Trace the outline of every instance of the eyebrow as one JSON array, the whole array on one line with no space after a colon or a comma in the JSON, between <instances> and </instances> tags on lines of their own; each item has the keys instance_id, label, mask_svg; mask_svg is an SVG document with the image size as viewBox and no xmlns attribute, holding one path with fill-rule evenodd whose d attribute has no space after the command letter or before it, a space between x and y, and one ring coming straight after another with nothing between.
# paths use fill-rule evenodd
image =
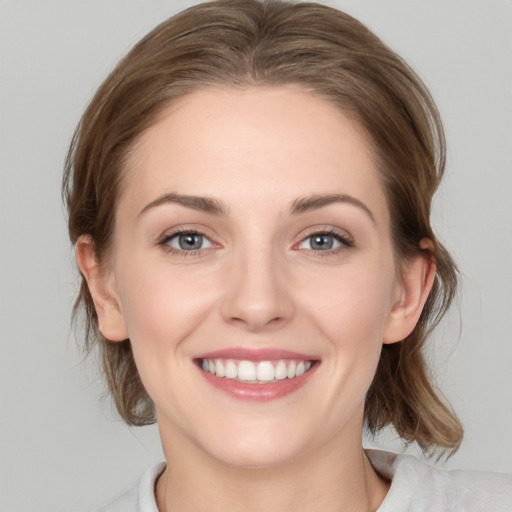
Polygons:
<instances>
[{"instance_id":1,"label":"eyebrow","mask_svg":"<svg viewBox=\"0 0 512 512\"><path fill-rule=\"evenodd\" d=\"M216 215L227 215L227 209L221 202L215 199L201 196L185 195L174 193L168 193L159 197L148 204L138 213L139 217L149 210L165 204L176 204L199 211ZM295 215L318 209L336 203L343 203L355 206L365 212L374 224L376 223L374 215L368 207L360 200L352 196L345 194L326 194L324 195L313 195L295 199L292 203L290 209L290 214Z\"/></svg>"},{"instance_id":2,"label":"eyebrow","mask_svg":"<svg viewBox=\"0 0 512 512\"><path fill-rule=\"evenodd\" d=\"M296 199L292 204L290 210L290 214L298 214L321 208L336 203L342 203L349 204L358 208L365 212L374 224L376 223L375 217L370 209L360 200L352 196L345 194L329 194L325 195L313 195Z\"/></svg>"},{"instance_id":3,"label":"eyebrow","mask_svg":"<svg viewBox=\"0 0 512 512\"><path fill-rule=\"evenodd\" d=\"M159 197L145 206L138 214L139 217L149 210L164 204L178 204L191 209L216 215L225 215L227 211L225 207L218 201L213 198L189 195L183 195L175 193L168 193Z\"/></svg>"}]
</instances>

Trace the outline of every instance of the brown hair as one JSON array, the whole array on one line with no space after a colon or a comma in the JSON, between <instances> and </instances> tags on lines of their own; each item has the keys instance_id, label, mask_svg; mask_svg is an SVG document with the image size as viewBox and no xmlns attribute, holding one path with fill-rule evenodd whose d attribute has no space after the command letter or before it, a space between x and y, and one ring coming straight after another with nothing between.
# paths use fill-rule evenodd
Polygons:
<instances>
[{"instance_id":1,"label":"brown hair","mask_svg":"<svg viewBox=\"0 0 512 512\"><path fill-rule=\"evenodd\" d=\"M390 424L406 442L417 442L425 452L455 452L462 438L462 428L454 413L446 406L433 389L422 349L428 335L446 311L454 297L457 281L456 267L449 254L437 240L430 225L431 200L443 174L445 162L445 141L438 112L426 88L406 63L357 20L335 9L313 3L293 3L277 0L218 0L191 7L161 24L139 42L120 62L101 86L86 110L74 135L66 162L63 191L69 212L69 233L73 244L84 233L92 237L98 259L102 261L112 239L115 216L115 207L127 152L169 102L196 89L211 86L244 87L262 85L297 84L331 101L361 124L369 133L391 212L393 242L399 261L420 251L418 242L428 237L434 245L427 255L434 260L437 268L436 280L416 328L406 339L399 343L384 345L376 374L366 398L365 417L367 429L373 434ZM129 341L111 343L98 330L96 311L84 278L75 305L75 313L83 308L85 312L87 350L99 346L107 382L120 414L128 424L141 425L155 422L154 405L144 388L136 368Z\"/></svg>"}]
</instances>

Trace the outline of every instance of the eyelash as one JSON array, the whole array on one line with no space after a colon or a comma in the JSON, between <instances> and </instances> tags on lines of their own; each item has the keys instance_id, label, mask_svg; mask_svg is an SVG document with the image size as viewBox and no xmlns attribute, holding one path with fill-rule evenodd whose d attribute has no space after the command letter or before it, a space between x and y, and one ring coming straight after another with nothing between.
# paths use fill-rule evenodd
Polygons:
<instances>
[{"instance_id":1,"label":"eyelash","mask_svg":"<svg viewBox=\"0 0 512 512\"><path fill-rule=\"evenodd\" d=\"M299 245L303 243L307 240L317 236L329 236L333 238L341 244L340 246L335 248L326 250L305 249L314 254L315 257L326 257L331 256L337 254L341 251L354 247L354 242L352 238L346 234L342 234L337 231L333 229L323 229L325 230L314 231L310 233L301 240L297 245Z\"/></svg>"},{"instance_id":2,"label":"eyelash","mask_svg":"<svg viewBox=\"0 0 512 512\"><path fill-rule=\"evenodd\" d=\"M182 235L198 235L211 242L209 238L198 230L188 229L178 229L168 235L163 236L161 240L158 243L166 252L175 255L183 257L197 256L205 249L189 250L190 251L185 250L177 249L168 244L170 241L175 238Z\"/></svg>"},{"instance_id":3,"label":"eyelash","mask_svg":"<svg viewBox=\"0 0 512 512\"><path fill-rule=\"evenodd\" d=\"M305 249L311 252L317 257L324 257L336 254L343 250L354 246L354 242L351 237L342 234L333 229L314 231L303 238L301 240L295 247L316 236L328 236L332 237L341 244L340 247L322 251L323 250ZM158 244L168 253L184 257L192 257L198 255L206 249L189 250L177 249L168 244L175 238L182 235L197 235L202 237L207 240L212 244L211 240L204 234L197 230L187 229L178 229L170 234L162 237Z\"/></svg>"}]
</instances>

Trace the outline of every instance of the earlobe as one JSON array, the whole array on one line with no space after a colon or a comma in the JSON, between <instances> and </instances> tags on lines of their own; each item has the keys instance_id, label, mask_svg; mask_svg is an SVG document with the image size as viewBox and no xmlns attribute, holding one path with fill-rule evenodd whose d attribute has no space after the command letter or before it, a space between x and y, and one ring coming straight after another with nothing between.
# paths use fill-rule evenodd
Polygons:
<instances>
[{"instance_id":1,"label":"earlobe","mask_svg":"<svg viewBox=\"0 0 512 512\"><path fill-rule=\"evenodd\" d=\"M81 272L85 278L91 295L93 300L98 319L99 328L104 337L111 341L122 341L128 338L128 334L124 318L119 299L116 292L112 277L100 264L96 256L94 244L92 237L88 235L82 235L77 241L75 247L76 260Z\"/></svg>"},{"instance_id":2,"label":"earlobe","mask_svg":"<svg viewBox=\"0 0 512 512\"><path fill-rule=\"evenodd\" d=\"M399 285L399 298L393 307L390 313L386 324L383 343L388 344L398 342L404 339L412 332L418 321L435 279L436 267L432 257L423 253L419 253L408 261L401 277ZM419 245L420 249L431 251L432 243L429 239L423 239Z\"/></svg>"}]
</instances>

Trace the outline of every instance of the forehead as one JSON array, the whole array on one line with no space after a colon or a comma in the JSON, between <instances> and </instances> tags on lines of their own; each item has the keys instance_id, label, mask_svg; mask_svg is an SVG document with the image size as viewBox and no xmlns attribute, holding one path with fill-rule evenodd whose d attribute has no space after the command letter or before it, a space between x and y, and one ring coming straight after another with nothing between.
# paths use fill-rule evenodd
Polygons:
<instances>
[{"instance_id":1,"label":"forehead","mask_svg":"<svg viewBox=\"0 0 512 512\"><path fill-rule=\"evenodd\" d=\"M234 204L239 200L264 200L270 204L276 201L290 201L299 196L337 192L356 196L362 200L371 200L376 208L385 208L383 191L374 161L370 142L364 130L329 101L297 87L253 87L242 89L213 88L196 91L181 98L162 111L153 125L144 132L133 148L127 166L121 202L130 202L132 207L141 207L159 195L170 192L218 197Z\"/></svg>"}]
</instances>

